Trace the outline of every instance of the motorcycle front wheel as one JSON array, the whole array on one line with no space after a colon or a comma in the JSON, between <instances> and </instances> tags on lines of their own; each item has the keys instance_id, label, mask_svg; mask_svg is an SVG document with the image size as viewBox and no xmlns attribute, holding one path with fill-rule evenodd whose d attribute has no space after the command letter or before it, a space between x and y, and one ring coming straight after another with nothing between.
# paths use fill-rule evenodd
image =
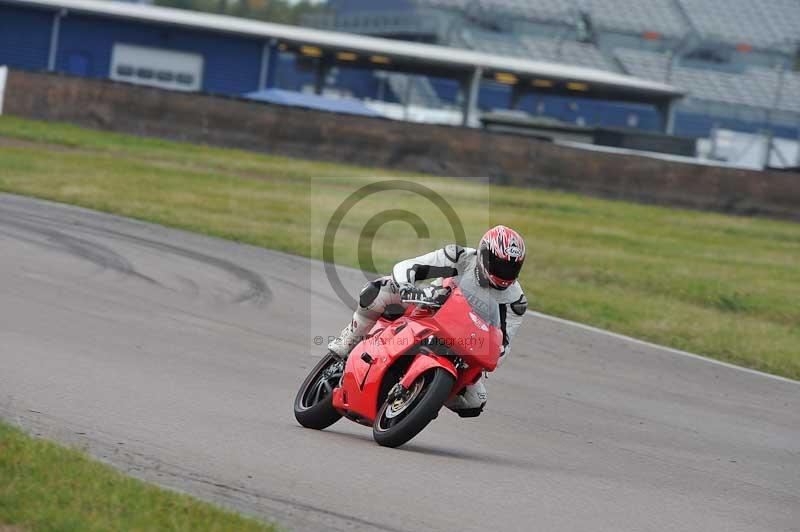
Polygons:
<instances>
[{"instance_id":1,"label":"motorcycle front wheel","mask_svg":"<svg viewBox=\"0 0 800 532\"><path fill-rule=\"evenodd\" d=\"M454 376L442 368L436 368L421 374L401 397L388 398L381 407L373 424L373 437L379 445L390 447L397 447L409 441L425 428L437 415L450 393L455 382Z\"/></svg>"},{"instance_id":2,"label":"motorcycle front wheel","mask_svg":"<svg viewBox=\"0 0 800 532\"><path fill-rule=\"evenodd\" d=\"M334 355L329 353L313 368L301 386L295 398L294 405L294 413L296 419L303 427L321 430L337 422L342 416L333 406L333 389L338 386L343 372L344 362Z\"/></svg>"}]
</instances>

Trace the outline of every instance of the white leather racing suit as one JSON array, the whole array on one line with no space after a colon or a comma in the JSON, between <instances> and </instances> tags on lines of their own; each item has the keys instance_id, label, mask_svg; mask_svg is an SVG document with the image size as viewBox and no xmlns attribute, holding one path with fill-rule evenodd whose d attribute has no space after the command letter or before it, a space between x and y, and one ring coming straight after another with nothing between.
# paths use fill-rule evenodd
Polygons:
<instances>
[{"instance_id":1,"label":"white leather racing suit","mask_svg":"<svg viewBox=\"0 0 800 532\"><path fill-rule=\"evenodd\" d=\"M369 332L388 305L403 305L400 296L400 288L404 285L430 280L467 275L477 275L477 251L472 248L465 248L455 245L450 245L418 257L399 262L394 267L391 276L381 277L364 285L359 296L359 305L350 324L344 329L339 337L330 342L329 349L343 357ZM499 290L488 286L484 289L499 304L504 350L500 365L509 357L510 344L521 324L527 308L527 301L520 284L516 282L505 290ZM445 405L462 415L478 415L486 401L486 390L482 381L478 381Z\"/></svg>"}]
</instances>

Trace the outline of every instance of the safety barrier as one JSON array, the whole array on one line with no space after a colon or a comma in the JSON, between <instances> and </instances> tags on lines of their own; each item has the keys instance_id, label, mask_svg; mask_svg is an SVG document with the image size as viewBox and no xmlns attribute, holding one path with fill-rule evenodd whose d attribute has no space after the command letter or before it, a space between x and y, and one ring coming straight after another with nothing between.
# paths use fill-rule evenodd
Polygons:
<instances>
[{"instance_id":1,"label":"safety barrier","mask_svg":"<svg viewBox=\"0 0 800 532\"><path fill-rule=\"evenodd\" d=\"M800 175L793 173L752 171L584 149L541 141L530 137L451 126L419 124L251 102L234 98L162 90L109 81L11 70L6 89L6 113L37 119L63 121L100 129L239 148L291 156L459 177L488 176L497 184L550 188L611 198L740 214L761 215L800 220Z\"/></svg>"}]
</instances>

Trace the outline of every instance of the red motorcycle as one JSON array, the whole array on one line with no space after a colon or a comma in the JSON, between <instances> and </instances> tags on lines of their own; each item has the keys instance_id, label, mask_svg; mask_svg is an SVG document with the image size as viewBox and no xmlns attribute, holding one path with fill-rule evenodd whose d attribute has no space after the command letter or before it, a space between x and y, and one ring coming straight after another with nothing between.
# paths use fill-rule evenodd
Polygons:
<instances>
[{"instance_id":1,"label":"red motorcycle","mask_svg":"<svg viewBox=\"0 0 800 532\"><path fill-rule=\"evenodd\" d=\"M294 404L295 417L302 426L320 430L332 425L343 416L360 424L372 426L375 441L382 446L397 447L412 439L434 419L445 402L459 393L468 385L477 382L483 372L495 370L501 353L502 337L498 304L469 276L464 275L457 283L454 279L446 279L442 285L450 292L442 306L420 303L408 306L400 317L383 315L364 340L354 347L346 362L330 352L312 370L298 391Z\"/></svg>"}]
</instances>

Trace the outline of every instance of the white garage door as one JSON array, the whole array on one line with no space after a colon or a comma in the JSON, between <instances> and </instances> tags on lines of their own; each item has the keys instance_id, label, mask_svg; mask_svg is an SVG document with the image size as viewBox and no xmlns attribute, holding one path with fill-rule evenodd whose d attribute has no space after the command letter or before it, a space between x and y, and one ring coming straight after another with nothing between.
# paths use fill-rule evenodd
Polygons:
<instances>
[{"instance_id":1,"label":"white garage door","mask_svg":"<svg viewBox=\"0 0 800 532\"><path fill-rule=\"evenodd\" d=\"M120 43L115 43L112 53L110 79L175 90L192 91L201 91L204 60L203 55L158 48Z\"/></svg>"}]
</instances>

